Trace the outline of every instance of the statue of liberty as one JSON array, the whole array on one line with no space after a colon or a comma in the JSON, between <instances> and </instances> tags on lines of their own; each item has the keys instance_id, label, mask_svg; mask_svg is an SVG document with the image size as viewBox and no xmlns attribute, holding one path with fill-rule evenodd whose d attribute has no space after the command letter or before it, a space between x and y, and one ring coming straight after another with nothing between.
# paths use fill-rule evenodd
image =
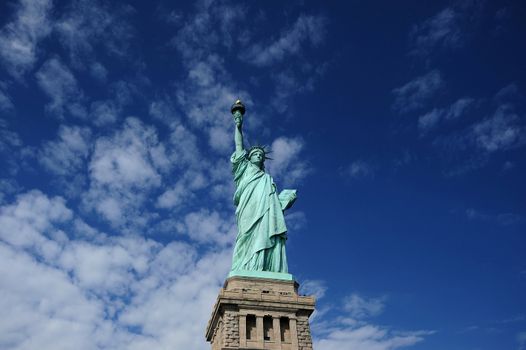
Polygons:
<instances>
[{"instance_id":1,"label":"statue of liberty","mask_svg":"<svg viewBox=\"0 0 526 350\"><path fill-rule=\"evenodd\" d=\"M296 190L284 190L278 195L277 189L272 177L265 172L264 163L268 159L266 149L261 146L254 146L248 149L244 149L242 126L245 107L238 99L231 108L235 123L235 152L231 155L232 170L236 188L234 196L238 231L233 256L232 267L230 275L242 275L252 271L264 271L288 274L288 268L285 247L285 242L287 238L287 230L283 212L292 206L296 198Z\"/></svg>"}]
</instances>

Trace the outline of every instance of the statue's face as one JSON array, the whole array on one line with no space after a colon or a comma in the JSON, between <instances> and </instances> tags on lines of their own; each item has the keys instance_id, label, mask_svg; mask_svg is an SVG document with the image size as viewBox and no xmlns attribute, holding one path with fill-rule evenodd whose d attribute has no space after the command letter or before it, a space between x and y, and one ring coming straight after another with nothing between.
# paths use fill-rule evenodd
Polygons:
<instances>
[{"instance_id":1,"label":"statue's face","mask_svg":"<svg viewBox=\"0 0 526 350\"><path fill-rule=\"evenodd\" d=\"M256 165L261 168L264 162L264 154L262 151L256 150L255 153L254 151L250 157L250 162Z\"/></svg>"}]
</instances>

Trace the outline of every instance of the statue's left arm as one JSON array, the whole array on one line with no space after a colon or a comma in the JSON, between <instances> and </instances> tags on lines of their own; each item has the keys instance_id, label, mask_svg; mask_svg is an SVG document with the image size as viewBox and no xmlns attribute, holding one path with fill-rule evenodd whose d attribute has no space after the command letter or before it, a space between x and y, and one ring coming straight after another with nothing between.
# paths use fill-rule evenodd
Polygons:
<instances>
[{"instance_id":1,"label":"statue's left arm","mask_svg":"<svg viewBox=\"0 0 526 350\"><path fill-rule=\"evenodd\" d=\"M291 208L292 206L295 202L297 198L297 190L293 189L286 189L282 190L278 197L280 201L282 210L284 211Z\"/></svg>"}]
</instances>

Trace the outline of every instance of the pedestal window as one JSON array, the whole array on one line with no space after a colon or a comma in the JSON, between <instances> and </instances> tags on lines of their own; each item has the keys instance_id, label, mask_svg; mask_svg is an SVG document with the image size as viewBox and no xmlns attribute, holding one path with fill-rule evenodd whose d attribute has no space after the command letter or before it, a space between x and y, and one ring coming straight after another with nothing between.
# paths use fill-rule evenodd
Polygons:
<instances>
[{"instance_id":1,"label":"pedestal window","mask_svg":"<svg viewBox=\"0 0 526 350\"><path fill-rule=\"evenodd\" d=\"M264 316L263 321L263 328L264 340L267 341L273 341L274 335L273 323L272 318L271 316Z\"/></svg>"},{"instance_id":2,"label":"pedestal window","mask_svg":"<svg viewBox=\"0 0 526 350\"><path fill-rule=\"evenodd\" d=\"M247 315L246 320L246 336L247 340L255 340L257 336L256 321L256 316L254 315Z\"/></svg>"},{"instance_id":3,"label":"pedestal window","mask_svg":"<svg viewBox=\"0 0 526 350\"><path fill-rule=\"evenodd\" d=\"M280 325L281 341L284 343L289 343L291 342L290 323L289 318L285 317L281 317L280 320Z\"/></svg>"}]
</instances>

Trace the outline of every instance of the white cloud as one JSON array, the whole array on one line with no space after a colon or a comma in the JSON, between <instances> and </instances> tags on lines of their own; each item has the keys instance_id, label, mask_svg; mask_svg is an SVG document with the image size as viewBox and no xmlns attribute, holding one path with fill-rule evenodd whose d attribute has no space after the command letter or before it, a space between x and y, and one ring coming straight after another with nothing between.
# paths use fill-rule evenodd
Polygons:
<instances>
[{"instance_id":1,"label":"white cloud","mask_svg":"<svg viewBox=\"0 0 526 350\"><path fill-rule=\"evenodd\" d=\"M239 26L243 25L242 21L246 13L246 6L220 2L205 1L196 3L196 13L189 16L187 16L187 20L172 40L172 44L179 50L185 60L198 61L209 55L213 48L226 47L231 47L235 36L239 34Z\"/></svg>"},{"instance_id":2,"label":"white cloud","mask_svg":"<svg viewBox=\"0 0 526 350\"><path fill-rule=\"evenodd\" d=\"M211 147L219 151L223 154L226 154L232 151L233 145L233 141L232 132L228 128L215 126L209 129L209 143Z\"/></svg>"},{"instance_id":3,"label":"white cloud","mask_svg":"<svg viewBox=\"0 0 526 350\"><path fill-rule=\"evenodd\" d=\"M90 69L97 79L105 77L104 68L98 62L92 63L96 58L96 48L101 47L104 53L123 57L133 36L131 28L126 20L126 16L130 11L129 7L89 0L77 0L70 3L66 10L53 27L59 36L61 44L68 50L71 63L75 68Z\"/></svg>"},{"instance_id":4,"label":"white cloud","mask_svg":"<svg viewBox=\"0 0 526 350\"><path fill-rule=\"evenodd\" d=\"M280 181L286 186L296 183L302 179L311 172L311 168L309 166L307 161L301 158L304 145L304 141L300 138L279 137L272 142L269 155L272 159L267 161L265 164L272 176L276 177Z\"/></svg>"},{"instance_id":5,"label":"white cloud","mask_svg":"<svg viewBox=\"0 0 526 350\"><path fill-rule=\"evenodd\" d=\"M289 233L292 232L292 233L301 231L302 229L306 227L307 221L307 219L305 213L301 211L298 211L295 209L291 210L287 210L285 214L286 222Z\"/></svg>"},{"instance_id":6,"label":"white cloud","mask_svg":"<svg viewBox=\"0 0 526 350\"><path fill-rule=\"evenodd\" d=\"M172 146L173 156L176 160L176 166L185 167L199 168L202 161L206 159L199 149L197 136L185 126L179 123L174 129L170 135L170 142Z\"/></svg>"},{"instance_id":7,"label":"white cloud","mask_svg":"<svg viewBox=\"0 0 526 350\"><path fill-rule=\"evenodd\" d=\"M0 178L0 206L1 204L2 206L9 196L19 191L19 187L18 183L14 179L10 179Z\"/></svg>"},{"instance_id":8,"label":"white cloud","mask_svg":"<svg viewBox=\"0 0 526 350\"><path fill-rule=\"evenodd\" d=\"M110 324L102 322L104 314L103 305L97 300L89 300L79 288L72 283L65 272L40 263L27 253L19 252L0 242L0 267L2 278L1 284L2 294L0 304L4 316L0 322L0 347L14 349L65 349L69 348L82 349L90 349L98 347L97 340L104 336L104 328L111 328Z\"/></svg>"},{"instance_id":9,"label":"white cloud","mask_svg":"<svg viewBox=\"0 0 526 350\"><path fill-rule=\"evenodd\" d=\"M341 306L333 310L325 310L321 316L315 318L312 327L314 334L314 348L322 350L350 349L367 350L392 350L411 346L424 340L425 336L431 335L435 331L398 331L386 326L381 326L370 323L367 319L371 317L376 316L383 312L385 305L385 297L379 298L368 298L357 294L353 294L345 298Z\"/></svg>"},{"instance_id":10,"label":"white cloud","mask_svg":"<svg viewBox=\"0 0 526 350\"><path fill-rule=\"evenodd\" d=\"M467 41L472 35L477 26L483 18L486 5L483 1L454 1L450 6L445 8L434 15L418 24L414 25L409 35L411 46L410 54L415 56L429 58L435 50L454 49L464 46Z\"/></svg>"},{"instance_id":11,"label":"white cloud","mask_svg":"<svg viewBox=\"0 0 526 350\"><path fill-rule=\"evenodd\" d=\"M490 222L497 223L501 225L506 226L517 224L523 220L523 216L513 213L489 213L485 212L472 208L468 208L465 213L466 213L466 217L470 220L477 221Z\"/></svg>"},{"instance_id":12,"label":"white cloud","mask_svg":"<svg viewBox=\"0 0 526 350\"><path fill-rule=\"evenodd\" d=\"M229 268L230 258L230 252L224 251L218 254L211 253L196 262L192 261L190 266L191 270L187 273L180 274L178 280L172 280L160 286L155 286L151 289L143 285L139 286L150 290L145 299L135 298L120 318L122 324L138 328L145 335L137 345L137 349L163 348L170 349L207 349L211 346L205 343L203 333L215 299L220 286Z\"/></svg>"},{"instance_id":13,"label":"white cloud","mask_svg":"<svg viewBox=\"0 0 526 350\"><path fill-rule=\"evenodd\" d=\"M0 119L0 151L9 150L7 149L16 148L22 145L22 141L17 133L9 129L7 121L4 119Z\"/></svg>"},{"instance_id":14,"label":"white cloud","mask_svg":"<svg viewBox=\"0 0 526 350\"><path fill-rule=\"evenodd\" d=\"M114 123L118 118L120 111L120 106L116 105L112 100L106 100L104 101L96 101L91 104L90 109L90 120L97 126L103 126Z\"/></svg>"},{"instance_id":15,"label":"white cloud","mask_svg":"<svg viewBox=\"0 0 526 350\"><path fill-rule=\"evenodd\" d=\"M441 156L450 161L457 162L460 158L461 162L445 172L447 176L463 174L469 171L480 168L488 164L493 154L508 151L522 147L526 144L526 125L522 117L520 98L520 91L512 84L500 90L491 101L465 97L458 100L448 107L433 110L419 119L419 128L422 136L434 128L440 131L433 141L433 145L441 149ZM462 128L445 128L441 129L437 126L451 124L459 119L458 124L469 125ZM494 112L489 115L483 111L489 108L489 102L499 104ZM473 122L469 121L478 118ZM515 99L517 103L512 103Z\"/></svg>"},{"instance_id":16,"label":"white cloud","mask_svg":"<svg viewBox=\"0 0 526 350\"><path fill-rule=\"evenodd\" d=\"M4 176L13 176L18 173L23 165L25 165L23 157L24 157L24 150L28 148L23 147L23 143L20 135L9 127L7 120L0 118L0 155L4 165L2 168Z\"/></svg>"},{"instance_id":17,"label":"white cloud","mask_svg":"<svg viewBox=\"0 0 526 350\"><path fill-rule=\"evenodd\" d=\"M344 174L345 176L349 176L354 179L365 178L374 176L375 170L373 166L368 162L361 160L356 160L351 163L346 170Z\"/></svg>"},{"instance_id":18,"label":"white cloud","mask_svg":"<svg viewBox=\"0 0 526 350\"><path fill-rule=\"evenodd\" d=\"M0 211L0 236L1 240L15 247L32 251L47 261L53 261L59 253L61 249L61 243L56 241L58 237L62 241L63 235L55 226L68 220L72 217L72 212L66 208L64 199L57 197L49 199L39 191L31 191L17 197L17 203L2 207Z\"/></svg>"},{"instance_id":19,"label":"white cloud","mask_svg":"<svg viewBox=\"0 0 526 350\"><path fill-rule=\"evenodd\" d=\"M282 33L280 37L272 42L265 45L257 43L249 47L241 56L241 58L257 66L267 66L283 60L288 56L299 54L303 46L306 42L312 45L318 45L322 40L324 36L326 20L320 16L316 16L300 15L292 27Z\"/></svg>"},{"instance_id":20,"label":"white cloud","mask_svg":"<svg viewBox=\"0 0 526 350\"><path fill-rule=\"evenodd\" d=\"M492 116L482 121L477 123L472 127L471 134L474 138L477 146L486 151L491 152L513 148L523 145L526 140L526 128L521 124L521 120L509 105L501 105Z\"/></svg>"},{"instance_id":21,"label":"white cloud","mask_svg":"<svg viewBox=\"0 0 526 350\"><path fill-rule=\"evenodd\" d=\"M112 137L108 138L104 137L97 140L95 144L95 148L90 165L90 176L92 180L101 185L107 185L111 187L136 186L142 188L159 185L160 181L160 177L156 170L151 158L151 149L155 147L158 143L155 129L144 126L138 119L128 118L125 123L123 129Z\"/></svg>"},{"instance_id":22,"label":"white cloud","mask_svg":"<svg viewBox=\"0 0 526 350\"><path fill-rule=\"evenodd\" d=\"M330 331L326 336L314 340L314 348L321 350L339 350L343 349L364 350L391 350L414 345L424 340L424 336L430 334L426 332L407 332L402 334L392 333L389 329L372 325L365 325L356 327L343 327Z\"/></svg>"},{"instance_id":23,"label":"white cloud","mask_svg":"<svg viewBox=\"0 0 526 350\"><path fill-rule=\"evenodd\" d=\"M232 134L233 122L229 112L231 104L239 97L246 103L250 104L251 100L246 92L238 90L234 81L225 73L222 60L216 55L210 55L205 61L191 61L187 63L190 73L187 79L176 91L177 103L185 113L188 121L210 137L208 138L211 149L222 154L226 154L232 146L229 147L226 134ZM198 73L192 74L193 69L198 69ZM230 145L234 142L230 136Z\"/></svg>"},{"instance_id":24,"label":"white cloud","mask_svg":"<svg viewBox=\"0 0 526 350\"><path fill-rule=\"evenodd\" d=\"M14 109L14 106L10 97L4 90L4 85L0 80L0 111L6 112Z\"/></svg>"},{"instance_id":25,"label":"white cloud","mask_svg":"<svg viewBox=\"0 0 526 350\"><path fill-rule=\"evenodd\" d=\"M306 63L307 71L295 72L289 69L271 75L271 77L274 82L275 86L274 96L272 97L271 102L272 107L279 113L283 113L287 111L289 107L289 101L290 97L303 92L312 91L314 87L315 80L319 78L323 73L327 65L322 64L315 67L313 67Z\"/></svg>"},{"instance_id":26,"label":"white cloud","mask_svg":"<svg viewBox=\"0 0 526 350\"><path fill-rule=\"evenodd\" d=\"M90 65L90 74L96 79L101 82L106 82L107 77L108 73L107 69L99 62L95 62Z\"/></svg>"},{"instance_id":27,"label":"white cloud","mask_svg":"<svg viewBox=\"0 0 526 350\"><path fill-rule=\"evenodd\" d=\"M433 96L437 92L444 86L444 82L439 71L437 70L432 70L426 74L418 77L400 87L393 89L393 95L395 96L395 100L392 107L399 112L404 113L422 108Z\"/></svg>"},{"instance_id":28,"label":"white cloud","mask_svg":"<svg viewBox=\"0 0 526 350\"><path fill-rule=\"evenodd\" d=\"M442 117L443 111L444 110L437 109L433 109L433 110L419 117L418 122L418 126L420 130L425 131L429 130L433 128L438 124Z\"/></svg>"},{"instance_id":29,"label":"white cloud","mask_svg":"<svg viewBox=\"0 0 526 350\"><path fill-rule=\"evenodd\" d=\"M46 106L47 110L58 118L63 118L65 111L69 112L72 116L83 118L86 116L86 111L81 102L83 98L83 93L78 86L77 81L72 72L57 58L51 58L45 62L36 74L37 81L40 87L48 96L52 102Z\"/></svg>"},{"instance_id":30,"label":"white cloud","mask_svg":"<svg viewBox=\"0 0 526 350\"><path fill-rule=\"evenodd\" d=\"M180 178L173 187L171 187L160 195L157 201L157 206L161 208L172 209L184 205L188 205L195 196L194 191L204 188L209 184L205 175L199 171L187 170Z\"/></svg>"},{"instance_id":31,"label":"white cloud","mask_svg":"<svg viewBox=\"0 0 526 350\"><path fill-rule=\"evenodd\" d=\"M37 59L37 44L50 33L52 28L49 17L52 4L51 0L21 0L12 19L0 30L0 58L6 66L7 71L11 76L19 77L26 72L32 69Z\"/></svg>"},{"instance_id":32,"label":"white cloud","mask_svg":"<svg viewBox=\"0 0 526 350\"><path fill-rule=\"evenodd\" d=\"M39 150L38 160L46 169L54 174L64 176L79 172L85 164L90 148L91 130L84 127L61 125L58 132L58 140L45 142Z\"/></svg>"},{"instance_id":33,"label":"white cloud","mask_svg":"<svg viewBox=\"0 0 526 350\"><path fill-rule=\"evenodd\" d=\"M145 240L138 237L132 238L122 238L108 239L102 245L79 241L75 241L70 244L61 256L59 262L61 268L73 274L75 278L75 283L83 289L98 295L126 295L130 293L129 289L136 278L145 274L148 269L152 252L159 248L154 242Z\"/></svg>"},{"instance_id":34,"label":"white cloud","mask_svg":"<svg viewBox=\"0 0 526 350\"><path fill-rule=\"evenodd\" d=\"M459 14L452 8L448 7L422 23L414 26L410 34L410 39L414 47L411 53L419 55L427 55L436 47L455 47L461 44L462 36L459 26Z\"/></svg>"},{"instance_id":35,"label":"white cloud","mask_svg":"<svg viewBox=\"0 0 526 350\"><path fill-rule=\"evenodd\" d=\"M149 114L155 118L164 122L168 125L173 126L178 120L178 114L175 109L171 100L165 97L161 99L157 99L150 103L149 110Z\"/></svg>"},{"instance_id":36,"label":"white cloud","mask_svg":"<svg viewBox=\"0 0 526 350\"><path fill-rule=\"evenodd\" d=\"M446 114L445 118L448 119L455 119L461 117L463 114L475 101L473 98L469 98L465 97L466 98L461 98L459 99L449 107L449 109Z\"/></svg>"},{"instance_id":37,"label":"white cloud","mask_svg":"<svg viewBox=\"0 0 526 350\"><path fill-rule=\"evenodd\" d=\"M259 67L267 67L271 69L270 76L274 85L274 94L270 100L271 106L279 113L284 113L288 110L290 97L300 93L313 90L315 81L326 71L327 63L309 62L309 57L305 53L307 46L317 47L322 41L325 35L325 29L327 22L326 17L318 16L300 15L292 25L281 33L279 37L263 43L252 43L241 51L240 59ZM286 67L280 68L280 62L287 62Z\"/></svg>"},{"instance_id":38,"label":"white cloud","mask_svg":"<svg viewBox=\"0 0 526 350\"><path fill-rule=\"evenodd\" d=\"M176 185L162 193L159 197L157 201L157 206L161 208L173 208L187 202L188 198L192 193L188 191L183 182L178 182Z\"/></svg>"},{"instance_id":39,"label":"white cloud","mask_svg":"<svg viewBox=\"0 0 526 350\"><path fill-rule=\"evenodd\" d=\"M300 288L300 293L303 295L314 295L317 301L318 301L322 298L323 298L327 290L326 282L321 280L306 280L301 283Z\"/></svg>"},{"instance_id":40,"label":"white cloud","mask_svg":"<svg viewBox=\"0 0 526 350\"><path fill-rule=\"evenodd\" d=\"M147 127L136 118L128 118L124 123L123 127L111 136L101 137L95 141L94 151L89 164L90 189L83 199L85 206L90 209L94 209L114 226L129 224L136 225L145 225L150 218L148 213L139 209L147 199L147 194L161 185L162 176L161 174L170 162L164 151L164 147L158 140L156 130L152 127Z\"/></svg>"},{"instance_id":41,"label":"white cloud","mask_svg":"<svg viewBox=\"0 0 526 350\"><path fill-rule=\"evenodd\" d=\"M219 212L202 209L202 210L190 213L186 215L181 223L177 226L177 230L181 233L186 235L194 241L205 244L213 244L228 245L235 241L235 236L236 228L233 221L233 217L229 218L224 218Z\"/></svg>"},{"instance_id":42,"label":"white cloud","mask_svg":"<svg viewBox=\"0 0 526 350\"><path fill-rule=\"evenodd\" d=\"M512 83L502 88L495 94L494 98L498 103L510 102L514 100L521 99L522 95L516 83Z\"/></svg>"},{"instance_id":43,"label":"white cloud","mask_svg":"<svg viewBox=\"0 0 526 350\"><path fill-rule=\"evenodd\" d=\"M419 117L418 122L418 126L420 131L424 133L436 127L441 121L446 120L450 120L457 119L463 115L473 104L475 100L471 98L461 98L449 106L445 108L436 108L429 112Z\"/></svg>"},{"instance_id":44,"label":"white cloud","mask_svg":"<svg viewBox=\"0 0 526 350\"><path fill-rule=\"evenodd\" d=\"M350 316L356 319L361 319L379 315L383 310L385 306L385 297L377 298L365 298L355 293L347 297L344 302L344 309L349 312Z\"/></svg>"},{"instance_id":45,"label":"white cloud","mask_svg":"<svg viewBox=\"0 0 526 350\"><path fill-rule=\"evenodd\" d=\"M175 348L204 350L209 348L202 335L219 289L229 268L231 253L230 248L197 254L195 247L179 242L172 242L166 245L134 235L123 237L108 237L90 229L90 235L78 231L78 220L61 197L49 198L36 190L19 196L15 203L0 207L0 272L3 277L0 282L2 296L0 303L4 317L0 321L0 347L18 349L38 348L43 349L86 349L101 348L124 349ZM53 255L41 254L49 244L56 247ZM55 234L67 229L67 235Z\"/></svg>"}]
</instances>

